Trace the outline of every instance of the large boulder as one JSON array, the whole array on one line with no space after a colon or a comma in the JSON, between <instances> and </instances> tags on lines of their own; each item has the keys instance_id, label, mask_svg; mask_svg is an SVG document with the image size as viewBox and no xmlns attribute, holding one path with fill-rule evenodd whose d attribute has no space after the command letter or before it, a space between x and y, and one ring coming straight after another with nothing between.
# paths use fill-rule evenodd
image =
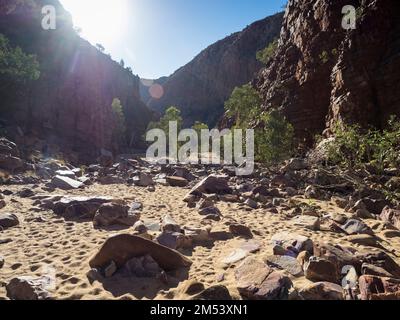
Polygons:
<instances>
[{"instance_id":1,"label":"large boulder","mask_svg":"<svg viewBox=\"0 0 400 320\"><path fill-rule=\"evenodd\" d=\"M49 280L47 277L38 278L28 277L19 277L11 280L6 287L7 292L7 296L12 300L47 300L51 298L50 293L46 290L46 286Z\"/></svg>"},{"instance_id":2,"label":"large boulder","mask_svg":"<svg viewBox=\"0 0 400 320\"><path fill-rule=\"evenodd\" d=\"M237 288L240 294L245 298L252 300L288 300L289 289L293 286L291 280L280 272L274 271L263 263L263 262L254 257L248 257L239 265L235 271L235 276L237 283Z\"/></svg>"},{"instance_id":3,"label":"large boulder","mask_svg":"<svg viewBox=\"0 0 400 320\"><path fill-rule=\"evenodd\" d=\"M315 257L311 257L305 265L304 272L307 279L314 282L327 281L325 282L338 283L339 281L339 271L333 263L328 260L321 258Z\"/></svg>"},{"instance_id":4,"label":"large boulder","mask_svg":"<svg viewBox=\"0 0 400 320\"><path fill-rule=\"evenodd\" d=\"M203 194L221 194L219 195L227 194L231 194L233 190L229 187L228 182L228 178L224 176L210 175L201 181L191 190L189 194L193 195L200 196Z\"/></svg>"},{"instance_id":5,"label":"large boulder","mask_svg":"<svg viewBox=\"0 0 400 320\"><path fill-rule=\"evenodd\" d=\"M191 266L192 262L178 252L141 237L125 234L109 237L95 256L89 262L91 268L102 268L108 265L113 260L119 268L125 265L126 262L133 258L149 255L154 259L163 270L168 271Z\"/></svg>"},{"instance_id":6,"label":"large boulder","mask_svg":"<svg viewBox=\"0 0 400 320\"><path fill-rule=\"evenodd\" d=\"M76 218L86 218L93 219L96 213L102 204L113 202L113 198L107 197L69 197L67 196L60 199L52 204L52 208L55 214L60 215L67 219Z\"/></svg>"},{"instance_id":7,"label":"large boulder","mask_svg":"<svg viewBox=\"0 0 400 320\"><path fill-rule=\"evenodd\" d=\"M18 217L14 214L10 213L0 213L0 227L3 228L8 228L13 227L19 225L19 221Z\"/></svg>"},{"instance_id":8,"label":"large boulder","mask_svg":"<svg viewBox=\"0 0 400 320\"><path fill-rule=\"evenodd\" d=\"M51 184L53 187L58 188L64 190L69 190L81 188L84 184L80 181L78 181L74 179L69 178L65 176L61 176L57 175L52 179Z\"/></svg>"}]
</instances>

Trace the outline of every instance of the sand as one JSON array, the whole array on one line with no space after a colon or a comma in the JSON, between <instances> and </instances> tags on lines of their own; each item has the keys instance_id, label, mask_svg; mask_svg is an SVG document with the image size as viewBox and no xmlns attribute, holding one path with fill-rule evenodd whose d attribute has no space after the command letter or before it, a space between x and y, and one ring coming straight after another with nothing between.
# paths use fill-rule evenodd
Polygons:
<instances>
[{"instance_id":1,"label":"sand","mask_svg":"<svg viewBox=\"0 0 400 320\"><path fill-rule=\"evenodd\" d=\"M83 222L67 221L55 215L51 210L38 212L32 210L32 200L20 198L12 195L4 197L8 205L0 211L16 213L21 221L19 226L0 232L0 240L10 238L12 242L0 245L0 254L5 258L5 265L0 271L0 299L7 299L5 286L12 278L20 276L41 276L49 273L55 275L55 285L50 291L55 299L93 300L112 299L183 299L178 288L187 279L201 281L206 287L218 284L225 285L235 299L241 299L235 287L234 266L226 266L222 261L245 240L238 238L233 238L216 241L207 247L198 246L191 250L180 251L194 262L188 274L176 274L176 280L168 286L154 279L124 278L117 275L101 283L96 281L92 285L85 274L90 270L88 261L110 235L118 233L133 233L132 229L95 230L91 221ZM96 184L83 189L70 192L56 190L53 194L99 196L109 196L130 201L141 201L144 206L142 220L158 222L163 215L169 214L182 226L198 228L207 226L195 209L190 209L182 200L187 193L188 189L157 186L157 192L150 192L142 188L119 185L104 186ZM325 241L332 244L347 245L362 251L371 252L378 249L348 243L342 234L323 231L315 232L292 226L284 215L271 213L264 209L248 210L238 204L219 202L217 206L225 217L219 222L210 222L213 232L228 233L227 221L234 221L249 226L254 234L254 239L262 243L262 248L257 255L272 255L271 237L277 232L290 231L307 236L316 241ZM375 220L365 220L374 230L376 235L382 239L385 249L400 256L400 237L386 238L380 222ZM341 212L342 210L327 202L312 201L328 212ZM304 277L296 278L290 276L296 288L300 288L309 283ZM15 192L27 186L11 186L4 188ZM39 187L34 190L36 194L48 194ZM399 264L400 259L392 255ZM300 201L309 201L299 198Z\"/></svg>"}]
</instances>

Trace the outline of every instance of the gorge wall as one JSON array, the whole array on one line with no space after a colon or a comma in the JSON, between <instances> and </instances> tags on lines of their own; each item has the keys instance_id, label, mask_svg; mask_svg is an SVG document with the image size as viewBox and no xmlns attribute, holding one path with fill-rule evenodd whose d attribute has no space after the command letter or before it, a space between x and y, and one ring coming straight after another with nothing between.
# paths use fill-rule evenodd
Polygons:
<instances>
[{"instance_id":1,"label":"gorge wall","mask_svg":"<svg viewBox=\"0 0 400 320\"><path fill-rule=\"evenodd\" d=\"M123 142L117 140L112 136L116 124L113 119L111 105L114 98L120 99L125 113L127 132L126 142L132 147L139 146L145 130L153 114L140 100L139 89L139 78L107 56L78 35L73 28L70 15L57 0L40 0L30 1L2 0L0 4L0 33L5 35L13 46L19 46L27 53L35 54L40 64L40 79L23 85L12 92L1 92L1 118L6 119L8 132L20 143L28 144L33 137L40 137L48 144L58 145L63 150L90 156L96 155L101 148L108 149L117 152L120 146L127 145ZM57 29L45 31L41 27L41 7L46 4L55 5L57 12ZM34 3L33 7L24 3Z\"/></svg>"},{"instance_id":2,"label":"gorge wall","mask_svg":"<svg viewBox=\"0 0 400 320\"><path fill-rule=\"evenodd\" d=\"M400 115L400 2L395 0L321 0L317 1L301 0L289 0L285 14L277 51L266 67L261 71L254 84L262 96L264 110L281 107L290 122L294 125L297 136L307 144L311 143L315 135L324 132L329 135L337 122L357 123L363 126L373 125L381 128L391 115ZM342 28L342 8L346 5L353 5L357 10L356 30L346 30Z\"/></svg>"},{"instance_id":3,"label":"gorge wall","mask_svg":"<svg viewBox=\"0 0 400 320\"><path fill-rule=\"evenodd\" d=\"M170 106L177 106L181 111L187 125L191 125L194 121L202 121L213 127L224 113L224 103L229 97L235 87L248 83L263 66L256 58L257 51L263 49L277 37L281 28L283 15L280 13L262 20L255 22L242 31L234 34L210 46L198 55L188 64L178 70L172 75L166 79L162 79L161 84L165 94L159 99L149 98L148 105L153 109L162 113ZM144 100L148 99L148 95L144 94Z\"/></svg>"}]
</instances>

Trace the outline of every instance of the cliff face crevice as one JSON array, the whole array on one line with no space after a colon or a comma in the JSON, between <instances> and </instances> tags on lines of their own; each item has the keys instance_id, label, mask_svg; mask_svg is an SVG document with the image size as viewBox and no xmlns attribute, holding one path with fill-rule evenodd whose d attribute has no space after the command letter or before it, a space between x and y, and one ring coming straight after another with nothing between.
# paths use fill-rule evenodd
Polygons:
<instances>
[{"instance_id":1,"label":"cliff face crevice","mask_svg":"<svg viewBox=\"0 0 400 320\"><path fill-rule=\"evenodd\" d=\"M41 75L39 80L31 82L22 88L18 88L18 92L6 94L2 102L8 111L1 115L14 127L20 126L25 136L18 135L17 140L29 140L33 135L46 140L46 142L60 145L61 149L84 154L94 155L102 148L117 151L124 142L115 140L113 133L116 124L113 120L111 104L114 98L119 98L124 109L127 128L127 141L133 146L138 146L142 136L153 113L141 102L139 92L139 79L89 43L78 36L72 27L71 18L57 0L49 1L35 1L35 8L19 7L11 13L1 12L0 32L8 38L13 46L19 46L25 51L36 55L40 64ZM45 31L41 27L41 9L44 3L54 5L57 10L57 29Z\"/></svg>"},{"instance_id":2,"label":"cliff face crevice","mask_svg":"<svg viewBox=\"0 0 400 320\"><path fill-rule=\"evenodd\" d=\"M160 112L173 105L179 107L187 125L191 125L195 121L202 121L212 126L216 124L224 112L224 103L229 97L235 87L248 83L263 66L256 58L257 51L263 49L278 36L281 27L283 14L277 14L265 19L255 22L241 32L236 33L212 45L203 51L188 64L178 70L166 80L164 79L162 83L164 94L161 99L150 99L147 104L153 109Z\"/></svg>"},{"instance_id":3,"label":"cliff face crevice","mask_svg":"<svg viewBox=\"0 0 400 320\"><path fill-rule=\"evenodd\" d=\"M374 0L353 1L345 0L322 0L318 1L290 0L285 14L278 47L275 56L254 81L254 85L262 95L265 109L281 107L290 122L294 125L297 136L307 144L311 142L315 134L319 134L327 128L329 133L338 121L368 125L381 126L391 114L400 114L398 82L399 74L393 70L399 70L399 2ZM357 29L349 31L342 28L342 8L346 5L353 5L357 10Z\"/></svg>"}]
</instances>

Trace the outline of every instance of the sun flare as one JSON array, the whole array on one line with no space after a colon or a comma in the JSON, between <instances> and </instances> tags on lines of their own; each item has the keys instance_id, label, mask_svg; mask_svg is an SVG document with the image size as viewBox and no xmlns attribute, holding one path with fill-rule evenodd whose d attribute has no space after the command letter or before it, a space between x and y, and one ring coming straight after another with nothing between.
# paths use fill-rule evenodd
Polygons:
<instances>
[{"instance_id":1,"label":"sun flare","mask_svg":"<svg viewBox=\"0 0 400 320\"><path fill-rule=\"evenodd\" d=\"M64 0L63 3L65 8L72 14L74 26L81 29L81 35L92 43L101 43L106 45L121 37L125 30L127 20L128 4L127 0L83 0Z\"/></svg>"}]
</instances>

